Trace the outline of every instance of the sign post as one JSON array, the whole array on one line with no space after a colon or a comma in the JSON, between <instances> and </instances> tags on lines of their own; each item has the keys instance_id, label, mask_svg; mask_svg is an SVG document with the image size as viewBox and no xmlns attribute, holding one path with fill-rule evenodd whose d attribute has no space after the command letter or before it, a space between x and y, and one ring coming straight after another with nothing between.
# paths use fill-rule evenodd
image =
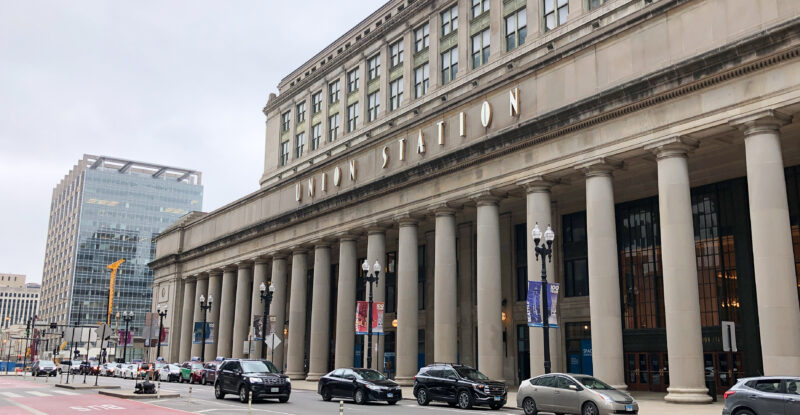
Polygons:
<instances>
[{"instance_id":1,"label":"sign post","mask_svg":"<svg viewBox=\"0 0 800 415\"><path fill-rule=\"evenodd\" d=\"M733 352L738 352L737 347L736 340L735 323L730 321L722 321L721 323L723 344L723 351L727 352L728 358L728 370L729 382L735 382L734 375L734 369L735 363L733 359Z\"/></svg>"}]
</instances>

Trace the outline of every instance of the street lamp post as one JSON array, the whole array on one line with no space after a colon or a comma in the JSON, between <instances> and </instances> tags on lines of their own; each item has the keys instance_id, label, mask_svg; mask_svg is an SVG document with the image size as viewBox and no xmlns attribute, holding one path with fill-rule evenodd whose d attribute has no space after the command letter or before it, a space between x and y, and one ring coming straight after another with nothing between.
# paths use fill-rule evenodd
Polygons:
<instances>
[{"instance_id":1,"label":"street lamp post","mask_svg":"<svg viewBox=\"0 0 800 415\"><path fill-rule=\"evenodd\" d=\"M159 326L159 330L157 340L157 352L156 361L160 357L161 345L161 338L163 330L163 320L167 315L167 306L165 305L163 310L159 307L157 307L157 311L160 318Z\"/></svg>"},{"instance_id":2,"label":"street lamp post","mask_svg":"<svg viewBox=\"0 0 800 415\"><path fill-rule=\"evenodd\" d=\"M267 322L269 310L275 289L274 285L270 283L268 291L266 284L262 282L259 287L260 293L260 301L264 304L262 324L262 359L266 359L267 333ZM273 361L274 359L274 351L273 349L272 354ZM274 342L272 348L274 349Z\"/></svg>"},{"instance_id":3,"label":"street lamp post","mask_svg":"<svg viewBox=\"0 0 800 415\"><path fill-rule=\"evenodd\" d=\"M369 275L369 264L366 259L362 264L362 269L364 273L363 279L369 284L368 311L367 334L367 368L372 369L372 331L373 309L373 283L377 286L381 269L380 262L376 261L373 268L373 274Z\"/></svg>"},{"instance_id":4,"label":"street lamp post","mask_svg":"<svg viewBox=\"0 0 800 415\"><path fill-rule=\"evenodd\" d=\"M27 361L28 353L30 350L31 327L34 322L33 317L29 317L27 321L26 330L26 347L24 351L23 368L23 378L26 373L25 368L27 365Z\"/></svg>"},{"instance_id":5,"label":"street lamp post","mask_svg":"<svg viewBox=\"0 0 800 415\"><path fill-rule=\"evenodd\" d=\"M206 339L207 311L211 309L213 300L213 296L209 295L207 303L205 298L201 293L200 300L200 307L203 313L203 324L202 328L201 349L201 361L205 362L205 351Z\"/></svg>"},{"instance_id":6,"label":"street lamp post","mask_svg":"<svg viewBox=\"0 0 800 415\"><path fill-rule=\"evenodd\" d=\"M129 323L133 320L134 316L133 312L128 313L126 310L122 315L123 319L125 322L125 335L123 353L123 363L127 362L127 345L129 341L130 334L128 330L129 328Z\"/></svg>"},{"instance_id":7,"label":"street lamp post","mask_svg":"<svg viewBox=\"0 0 800 415\"><path fill-rule=\"evenodd\" d=\"M547 261L552 262L552 246L555 235L552 229L549 225L544 233L545 243L540 246L542 235L537 222L531 233L534 243L534 248L537 261L541 256L542 271L541 275L542 283L541 295L542 297L541 301L543 309L542 313L543 333L544 368L545 374L550 374L551 368L549 338L549 319L547 274L546 265Z\"/></svg>"},{"instance_id":8,"label":"street lamp post","mask_svg":"<svg viewBox=\"0 0 800 415\"><path fill-rule=\"evenodd\" d=\"M75 323L73 326L72 337L71 342L71 346L74 347L74 351L71 351L68 362L68 372L67 377L66 384L69 384L69 376L72 369L72 361L74 357L77 352L77 345L75 342L75 332L79 325L80 325L80 321L82 313L82 307L85 302L79 302L79 308L77 318ZM87 348L88 351L88 345Z\"/></svg>"}]
</instances>

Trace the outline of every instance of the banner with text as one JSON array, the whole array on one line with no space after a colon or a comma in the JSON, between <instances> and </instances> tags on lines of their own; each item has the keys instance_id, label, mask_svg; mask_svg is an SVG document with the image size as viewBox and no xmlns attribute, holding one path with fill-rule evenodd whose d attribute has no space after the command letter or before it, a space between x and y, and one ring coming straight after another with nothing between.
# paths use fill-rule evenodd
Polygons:
<instances>
[{"instance_id":1,"label":"banner with text","mask_svg":"<svg viewBox=\"0 0 800 415\"><path fill-rule=\"evenodd\" d=\"M203 322L195 322L194 324L192 344L202 344L201 339L203 336ZM213 333L214 327L213 322L205 322L205 344L213 344Z\"/></svg>"},{"instance_id":2,"label":"banner with text","mask_svg":"<svg viewBox=\"0 0 800 415\"><path fill-rule=\"evenodd\" d=\"M541 303L542 295L542 289L543 285L541 281L529 281L527 301L527 312L528 326L535 327L543 327L542 312L543 308ZM558 328L557 308L558 294L560 286L558 283L547 283L545 288L547 291L548 310L549 314L548 319L549 327L554 328Z\"/></svg>"},{"instance_id":3,"label":"banner with text","mask_svg":"<svg viewBox=\"0 0 800 415\"><path fill-rule=\"evenodd\" d=\"M120 346L129 345L129 346L133 344L133 331L131 331L119 330L119 343L118 343Z\"/></svg>"},{"instance_id":4,"label":"banner with text","mask_svg":"<svg viewBox=\"0 0 800 415\"><path fill-rule=\"evenodd\" d=\"M264 316L262 315L253 315L253 328L254 340L258 341L262 341L263 339L262 333ZM275 325L276 317L272 315L268 316L266 333L268 335L275 332ZM283 333L277 333L281 335Z\"/></svg>"},{"instance_id":5,"label":"banner with text","mask_svg":"<svg viewBox=\"0 0 800 415\"><path fill-rule=\"evenodd\" d=\"M366 335L368 330L367 326L369 305L369 301L358 301L357 304L355 327L356 335ZM373 302L372 312L373 316L372 325L372 334L383 335L384 302Z\"/></svg>"}]
</instances>

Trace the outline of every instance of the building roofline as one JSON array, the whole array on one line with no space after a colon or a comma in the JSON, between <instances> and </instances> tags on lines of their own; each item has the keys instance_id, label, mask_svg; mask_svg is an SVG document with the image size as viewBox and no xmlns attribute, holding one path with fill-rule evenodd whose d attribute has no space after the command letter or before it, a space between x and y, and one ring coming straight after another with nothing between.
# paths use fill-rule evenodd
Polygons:
<instances>
[{"instance_id":1,"label":"building roofline","mask_svg":"<svg viewBox=\"0 0 800 415\"><path fill-rule=\"evenodd\" d=\"M197 177L197 185L202 184L201 178L203 174L196 170L153 163L143 162L115 157L107 156L100 156L85 154L83 158L87 163L87 169L95 169L102 166L108 168L115 168L121 173L125 173L132 169L141 169L152 170L152 177L157 178L167 172L174 173L178 175L177 181L183 181L188 179L193 175ZM107 163L111 164L110 167Z\"/></svg>"}]
</instances>

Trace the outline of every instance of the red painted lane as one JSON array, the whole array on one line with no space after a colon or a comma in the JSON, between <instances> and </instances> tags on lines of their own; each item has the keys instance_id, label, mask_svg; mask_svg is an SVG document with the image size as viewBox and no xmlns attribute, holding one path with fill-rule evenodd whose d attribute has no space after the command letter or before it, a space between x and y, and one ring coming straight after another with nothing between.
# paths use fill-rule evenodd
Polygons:
<instances>
[{"instance_id":1,"label":"red painted lane","mask_svg":"<svg viewBox=\"0 0 800 415\"><path fill-rule=\"evenodd\" d=\"M92 393L70 396L37 397L12 398L13 401L46 414L58 415L67 414L98 414L105 413L119 415L132 415L136 414L161 415L192 414L189 412L156 406L137 401L117 398ZM5 407L0 406L0 411L5 415ZM19 412L30 415L29 411ZM14 411L14 405L10 408Z\"/></svg>"},{"instance_id":2,"label":"red painted lane","mask_svg":"<svg viewBox=\"0 0 800 415\"><path fill-rule=\"evenodd\" d=\"M8 377L0 377L0 391L8 389L20 389L24 388L27 389L38 388L53 387L55 382L55 381L48 385L46 384L34 383L34 381L28 380L17 379ZM43 378L40 378L40 381L43 381Z\"/></svg>"}]
</instances>

